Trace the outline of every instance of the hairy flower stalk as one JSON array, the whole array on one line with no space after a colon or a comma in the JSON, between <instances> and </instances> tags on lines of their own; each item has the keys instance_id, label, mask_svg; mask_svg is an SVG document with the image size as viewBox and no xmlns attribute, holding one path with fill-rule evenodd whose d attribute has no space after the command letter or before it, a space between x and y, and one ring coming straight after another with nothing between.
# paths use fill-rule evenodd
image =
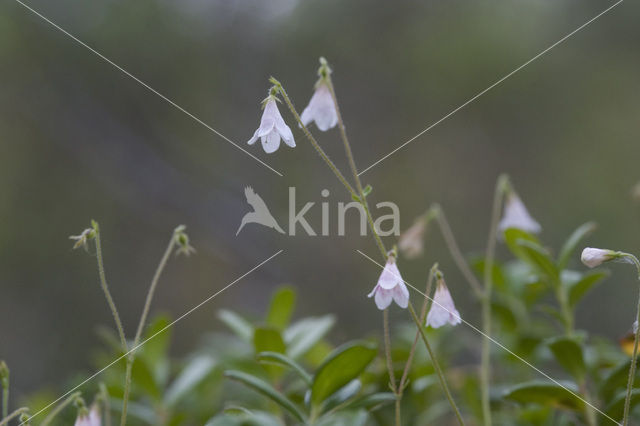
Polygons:
<instances>
[{"instance_id":1,"label":"hairy flower stalk","mask_svg":"<svg viewBox=\"0 0 640 426\"><path fill-rule=\"evenodd\" d=\"M128 401L130 392L132 369L135 358L135 352L138 348L140 344L140 340L146 323L147 318L157 285L162 274L171 255L175 249L176 254L183 254L188 255L196 251L189 245L189 236L185 233L186 227L181 225L174 230L169 243L155 272L149 289L147 295L145 303L130 352L126 362L125 380L125 384L123 400L123 407L121 417L121 426L126 425Z\"/></svg>"},{"instance_id":2,"label":"hairy flower stalk","mask_svg":"<svg viewBox=\"0 0 640 426\"><path fill-rule=\"evenodd\" d=\"M30 410L26 407L22 407L9 414L4 419L0 420L0 426L5 426L9 425L9 422L15 418L20 416L23 414L28 412Z\"/></svg>"},{"instance_id":3,"label":"hairy flower stalk","mask_svg":"<svg viewBox=\"0 0 640 426\"><path fill-rule=\"evenodd\" d=\"M582 253L581 258L582 262L587 266L591 268L598 266L605 262L613 261L634 264L638 274L638 280L640 280L640 262L637 257L632 254L623 252L604 249L590 248L585 248ZM634 322L634 343L630 366L623 413L622 425L627 426L629 422L630 407L631 399L636 372L636 368L640 335L640 329L637 325L640 321L640 294L638 300L636 318Z\"/></svg>"},{"instance_id":4,"label":"hairy flower stalk","mask_svg":"<svg viewBox=\"0 0 640 426\"><path fill-rule=\"evenodd\" d=\"M483 420L485 426L491 426L490 387L490 342L489 337L491 333L491 304L493 281L493 270L497 233L500 217L500 210L505 193L509 192L510 186L507 175L500 175L497 181L494 196L489 233L484 265L484 290L482 300L482 315L483 335L481 355L481 368L480 372L481 390L481 396Z\"/></svg>"}]
</instances>

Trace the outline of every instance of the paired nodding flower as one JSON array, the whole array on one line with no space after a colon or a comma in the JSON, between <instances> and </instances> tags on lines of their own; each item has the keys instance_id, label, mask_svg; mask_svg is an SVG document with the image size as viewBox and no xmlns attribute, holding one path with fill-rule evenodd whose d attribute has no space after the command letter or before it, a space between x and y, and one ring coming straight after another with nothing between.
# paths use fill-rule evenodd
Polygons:
<instances>
[{"instance_id":1,"label":"paired nodding flower","mask_svg":"<svg viewBox=\"0 0 640 426\"><path fill-rule=\"evenodd\" d=\"M514 191L509 191L504 208L504 213L502 218L498 225L498 231L501 233L510 228L515 228L532 233L538 233L542 230L540 224L532 218L521 199L519 197Z\"/></svg>"},{"instance_id":2,"label":"paired nodding flower","mask_svg":"<svg viewBox=\"0 0 640 426\"><path fill-rule=\"evenodd\" d=\"M385 266L374 289L369 293L368 297L374 297L375 302L378 309L383 310L389 307L392 301L395 301L398 306L404 309L407 308L409 300L409 292L401 276L398 268L396 264L396 260L394 255L389 255Z\"/></svg>"},{"instance_id":3,"label":"paired nodding flower","mask_svg":"<svg viewBox=\"0 0 640 426\"><path fill-rule=\"evenodd\" d=\"M289 147L296 147L294 138L291 130L284 121L277 107L277 99L275 93L276 89L271 89L269 96L263 102L263 113L259 127L255 132L253 136L248 142L249 145L254 144L260 137L263 149L267 153L272 153L278 150L281 138Z\"/></svg>"},{"instance_id":4,"label":"paired nodding flower","mask_svg":"<svg viewBox=\"0 0 640 426\"><path fill-rule=\"evenodd\" d=\"M445 282L442 273L436 270L437 286L426 321L426 326L430 326L433 328L438 328L446 324L456 325L461 323L461 317L454 304L453 300Z\"/></svg>"}]
</instances>

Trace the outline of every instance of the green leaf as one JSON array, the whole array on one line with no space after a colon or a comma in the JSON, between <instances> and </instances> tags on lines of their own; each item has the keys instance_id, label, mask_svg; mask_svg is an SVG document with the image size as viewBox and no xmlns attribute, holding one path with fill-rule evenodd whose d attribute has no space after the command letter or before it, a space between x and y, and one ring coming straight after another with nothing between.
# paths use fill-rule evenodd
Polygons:
<instances>
[{"instance_id":1,"label":"green leaf","mask_svg":"<svg viewBox=\"0 0 640 426\"><path fill-rule=\"evenodd\" d=\"M253 328L252 324L234 312L229 310L222 309L217 314L218 318L226 325L239 337L247 342L251 342L253 335Z\"/></svg>"},{"instance_id":2,"label":"green leaf","mask_svg":"<svg viewBox=\"0 0 640 426\"><path fill-rule=\"evenodd\" d=\"M395 402L396 397L393 393L389 392L382 392L361 396L363 397L356 398L353 402L348 405L349 408L364 408L368 410L372 411L384 405L390 404Z\"/></svg>"},{"instance_id":3,"label":"green leaf","mask_svg":"<svg viewBox=\"0 0 640 426\"><path fill-rule=\"evenodd\" d=\"M169 364L168 353L171 337L171 333L168 327L171 319L167 316L162 315L154 318L146 330L142 341L147 342L137 351L138 358L144 361L153 376L155 382L160 388L164 387L169 378Z\"/></svg>"},{"instance_id":4,"label":"green leaf","mask_svg":"<svg viewBox=\"0 0 640 426\"><path fill-rule=\"evenodd\" d=\"M287 286L278 289L274 294L272 298L266 322L270 325L278 329L283 329L288 325L294 309L296 298L296 293L293 287Z\"/></svg>"},{"instance_id":5,"label":"green leaf","mask_svg":"<svg viewBox=\"0 0 640 426\"><path fill-rule=\"evenodd\" d=\"M372 191L372 186L368 184L368 185L365 186L365 188L363 188L363 193L364 197L367 197Z\"/></svg>"},{"instance_id":6,"label":"green leaf","mask_svg":"<svg viewBox=\"0 0 640 426\"><path fill-rule=\"evenodd\" d=\"M523 259L529 262L553 281L555 282L559 277L559 272L550 255L543 247L536 243L525 239L518 239L516 243L523 256Z\"/></svg>"},{"instance_id":7,"label":"green leaf","mask_svg":"<svg viewBox=\"0 0 640 426\"><path fill-rule=\"evenodd\" d=\"M618 393L611 403L606 406L605 410L604 410L606 414L615 419L621 419L623 415L624 411L624 405L626 397L626 391ZM629 412L631 413L634 407L640 403L640 389L635 389L631 391L630 406ZM633 418L632 416L629 417Z\"/></svg>"},{"instance_id":8,"label":"green leaf","mask_svg":"<svg viewBox=\"0 0 640 426\"><path fill-rule=\"evenodd\" d=\"M516 228L509 228L504 231L504 236L505 242L510 250L516 257L521 258L524 256L518 243L517 245L518 240L523 240L531 242L540 245L539 240L535 236L520 229Z\"/></svg>"},{"instance_id":9,"label":"green leaf","mask_svg":"<svg viewBox=\"0 0 640 426\"><path fill-rule=\"evenodd\" d=\"M609 275L609 272L605 270L596 270L584 274L581 279L573 282L565 283L568 287L568 302L573 309L581 299L593 286L601 281Z\"/></svg>"},{"instance_id":10,"label":"green leaf","mask_svg":"<svg viewBox=\"0 0 640 426\"><path fill-rule=\"evenodd\" d=\"M631 364L631 360L627 360L614 367L604 379L600 388L601 397L606 401L611 401L619 389L620 390L625 389L628 383L629 371ZM634 387L638 387L640 385L640 381L637 376L634 382ZM640 359L637 360L636 366L640 366Z\"/></svg>"},{"instance_id":11,"label":"green leaf","mask_svg":"<svg viewBox=\"0 0 640 426\"><path fill-rule=\"evenodd\" d=\"M583 239L593 232L598 226L593 222L589 222L582 225L574 231L564 244L559 255L557 265L559 270L562 270L566 268L570 259L577 247Z\"/></svg>"},{"instance_id":12,"label":"green leaf","mask_svg":"<svg viewBox=\"0 0 640 426\"><path fill-rule=\"evenodd\" d=\"M535 403L553 407L574 410L578 410L582 409L584 402L576 395L578 392L577 387L574 383L568 382L561 382L562 386L550 382L532 381L517 385L509 389L503 394L503 398L523 404Z\"/></svg>"},{"instance_id":13,"label":"green leaf","mask_svg":"<svg viewBox=\"0 0 640 426\"><path fill-rule=\"evenodd\" d=\"M253 341L255 352L258 353L268 351L273 352L284 353L286 350L286 346L280 333L278 330L270 327L257 327L254 331Z\"/></svg>"},{"instance_id":14,"label":"green leaf","mask_svg":"<svg viewBox=\"0 0 640 426\"><path fill-rule=\"evenodd\" d=\"M287 356L280 353L274 352L260 352L257 356L259 362L264 363L269 363L287 367L298 374L307 384L307 385L311 385L312 379L310 375L305 371L303 367Z\"/></svg>"},{"instance_id":15,"label":"green leaf","mask_svg":"<svg viewBox=\"0 0 640 426\"><path fill-rule=\"evenodd\" d=\"M215 361L209 355L202 355L191 360L169 387L164 397L164 401L167 406L172 406L184 396L190 392L204 380L205 380L214 369L215 365Z\"/></svg>"},{"instance_id":16,"label":"green leaf","mask_svg":"<svg viewBox=\"0 0 640 426\"><path fill-rule=\"evenodd\" d=\"M317 343L324 337L333 326L335 322L335 317L329 314L321 317L304 319L293 324L284 331L283 338L287 345L287 355L292 358L296 359L304 355Z\"/></svg>"},{"instance_id":17,"label":"green leaf","mask_svg":"<svg viewBox=\"0 0 640 426\"><path fill-rule=\"evenodd\" d=\"M553 354L557 362L575 378L580 382L583 380L586 372L586 366L584 360L582 347L576 339L571 337L562 336L550 339L545 342Z\"/></svg>"},{"instance_id":18,"label":"green leaf","mask_svg":"<svg viewBox=\"0 0 640 426\"><path fill-rule=\"evenodd\" d=\"M294 403L283 394L275 389L268 383L261 379L246 373L239 371L231 370L225 372L225 377L240 382L267 397L279 405L286 410L298 420L306 423L304 415Z\"/></svg>"},{"instance_id":19,"label":"green leaf","mask_svg":"<svg viewBox=\"0 0 640 426\"><path fill-rule=\"evenodd\" d=\"M323 412L329 411L340 404L356 396L362 387L362 382L357 379L353 380L347 384L334 393L324 401L322 408Z\"/></svg>"},{"instance_id":20,"label":"green leaf","mask_svg":"<svg viewBox=\"0 0 640 426\"><path fill-rule=\"evenodd\" d=\"M341 346L333 351L316 372L313 379L311 399L313 405L317 405L339 389L359 376L377 355L377 346L371 343L359 342L352 342Z\"/></svg>"}]
</instances>

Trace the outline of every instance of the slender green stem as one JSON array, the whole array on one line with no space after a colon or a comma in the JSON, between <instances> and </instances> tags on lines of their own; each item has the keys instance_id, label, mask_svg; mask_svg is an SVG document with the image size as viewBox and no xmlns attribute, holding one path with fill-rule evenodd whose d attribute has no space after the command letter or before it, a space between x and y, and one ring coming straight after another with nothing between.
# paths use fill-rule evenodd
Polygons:
<instances>
[{"instance_id":1,"label":"slender green stem","mask_svg":"<svg viewBox=\"0 0 640 426\"><path fill-rule=\"evenodd\" d=\"M324 151L304 124L303 124L301 119L287 93L280 82L271 77L271 81L277 88L295 119L302 129L305 135L317 152L351 195L351 196L358 199L358 194L348 182L337 167Z\"/></svg>"},{"instance_id":2,"label":"slender green stem","mask_svg":"<svg viewBox=\"0 0 640 426\"><path fill-rule=\"evenodd\" d=\"M121 320L109 289L106 278L101 243L101 236L98 222L94 221L93 225L95 233L96 255L100 280L101 286L114 319L119 336L123 351L126 353L128 349L124 331Z\"/></svg>"},{"instance_id":3,"label":"slender green stem","mask_svg":"<svg viewBox=\"0 0 640 426\"><path fill-rule=\"evenodd\" d=\"M491 307L493 280L493 268L494 264L498 222L500 217L500 212L503 196L505 189L508 184L507 177L503 175L498 178L496 186L493 203L489 233L485 260L484 265L484 292L482 300L482 310L483 336L481 358L481 393L483 420L485 426L491 426L490 389L490 343L489 337L491 334Z\"/></svg>"},{"instance_id":4,"label":"slender green stem","mask_svg":"<svg viewBox=\"0 0 640 426\"><path fill-rule=\"evenodd\" d=\"M569 305L566 290L562 283L558 280L555 286L556 288L556 295L559 304L565 328L565 334L570 337L573 333L574 323L573 313Z\"/></svg>"},{"instance_id":5,"label":"slender green stem","mask_svg":"<svg viewBox=\"0 0 640 426\"><path fill-rule=\"evenodd\" d=\"M409 310L431 359L435 371L445 394L460 425L464 426L464 421L460 412L449 390L446 380L424 331L422 327L422 322L417 316L411 303L409 303Z\"/></svg>"},{"instance_id":6,"label":"slender green stem","mask_svg":"<svg viewBox=\"0 0 640 426\"><path fill-rule=\"evenodd\" d=\"M61 403L55 407L52 411L40 424L40 426L45 426L49 425L58 414L65 408L73 402L80 396L81 392L75 392L69 396Z\"/></svg>"},{"instance_id":7,"label":"slender green stem","mask_svg":"<svg viewBox=\"0 0 640 426\"><path fill-rule=\"evenodd\" d=\"M102 399L105 424L107 426L111 426L111 413L110 396L106 387L104 383L99 383L100 394Z\"/></svg>"},{"instance_id":8,"label":"slender green stem","mask_svg":"<svg viewBox=\"0 0 640 426\"><path fill-rule=\"evenodd\" d=\"M148 291L145 303L137 329L131 351L127 359L125 375L125 386L123 400L123 406L121 418L121 426L126 424L128 400L130 392L132 369L135 357L135 351L140 341L142 335L153 298L160 278L176 245L176 230L172 235L169 243L154 274L150 287Z\"/></svg>"},{"instance_id":9,"label":"slender green stem","mask_svg":"<svg viewBox=\"0 0 640 426\"><path fill-rule=\"evenodd\" d=\"M345 153L347 157L352 174L354 178L359 196L360 202L364 209L367 216L367 219L377 244L385 259L387 252L381 239L375 228L374 222L371 214L366 195L365 195L352 152L351 145L347 136L346 130L333 84L330 73L327 73L326 79L326 83L332 97L336 111L341 138L345 149Z\"/></svg>"},{"instance_id":10,"label":"slender green stem","mask_svg":"<svg viewBox=\"0 0 640 426\"><path fill-rule=\"evenodd\" d=\"M636 327L634 339L634 346L630 365L628 382L627 387L624 408L623 420L622 421L623 426L627 426L629 419L630 404L634 381L635 381L635 376L638 352L638 348L640 337L640 318L640 297L639 295L636 319ZM640 281L640 261L633 255L626 253L625 252L624 257L632 261L636 267L638 272L638 278Z\"/></svg>"},{"instance_id":11,"label":"slender green stem","mask_svg":"<svg viewBox=\"0 0 640 426\"><path fill-rule=\"evenodd\" d=\"M4 426L8 425L11 420L19 416L24 413L28 412L29 411L27 407L23 407L16 410L10 414L0 421L0 426Z\"/></svg>"},{"instance_id":12,"label":"slender green stem","mask_svg":"<svg viewBox=\"0 0 640 426\"><path fill-rule=\"evenodd\" d=\"M420 331L417 330L404 370L400 381L399 390L401 395L407 383L408 374L415 354L417 343L420 338ZM434 272L437 268L438 264L434 264L429 273L425 291L425 297L421 308L419 322L420 324L424 324L426 316L429 298L431 291L433 280Z\"/></svg>"},{"instance_id":13,"label":"slender green stem","mask_svg":"<svg viewBox=\"0 0 640 426\"><path fill-rule=\"evenodd\" d=\"M432 208L437 222L441 231L444 240L458 268L469 284L477 296L481 298L483 293L481 284L480 283L472 271L458 246L450 226L442 208L436 203Z\"/></svg>"},{"instance_id":14,"label":"slender green stem","mask_svg":"<svg viewBox=\"0 0 640 426\"><path fill-rule=\"evenodd\" d=\"M390 341L389 323L388 316L388 308L383 310L383 328L385 347L385 355L387 367L389 375L390 387L394 394L398 394L392 360L390 346L391 348Z\"/></svg>"}]
</instances>

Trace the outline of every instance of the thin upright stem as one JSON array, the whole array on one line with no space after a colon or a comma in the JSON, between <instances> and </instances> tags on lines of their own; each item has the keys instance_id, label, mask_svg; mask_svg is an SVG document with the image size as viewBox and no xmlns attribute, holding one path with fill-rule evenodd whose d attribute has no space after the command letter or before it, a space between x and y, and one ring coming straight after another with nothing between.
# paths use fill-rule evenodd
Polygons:
<instances>
[{"instance_id":1,"label":"thin upright stem","mask_svg":"<svg viewBox=\"0 0 640 426\"><path fill-rule=\"evenodd\" d=\"M49 425L58 414L65 408L73 402L80 396L81 392L75 392L69 396L61 403L55 407L52 411L40 424L40 426L45 426Z\"/></svg>"},{"instance_id":2,"label":"thin upright stem","mask_svg":"<svg viewBox=\"0 0 640 426\"><path fill-rule=\"evenodd\" d=\"M385 355L387 367L389 375L390 386L394 394L398 394L397 389L391 354L390 347L390 337L388 315L388 308L383 310L383 330L385 346Z\"/></svg>"},{"instance_id":3,"label":"thin upright stem","mask_svg":"<svg viewBox=\"0 0 640 426\"><path fill-rule=\"evenodd\" d=\"M460 271L472 288L475 294L480 298L482 297L482 286L472 271L458 246L450 226L442 208L436 203L432 208L437 222L441 231L444 240L454 260Z\"/></svg>"},{"instance_id":4,"label":"thin upright stem","mask_svg":"<svg viewBox=\"0 0 640 426\"><path fill-rule=\"evenodd\" d=\"M358 194L345 178L337 167L324 151L304 124L303 124L301 119L293 104L281 83L273 78L270 80L275 85L285 101L295 120L299 124L305 135L320 156L343 185L353 198L358 198Z\"/></svg>"},{"instance_id":5,"label":"thin upright stem","mask_svg":"<svg viewBox=\"0 0 640 426\"><path fill-rule=\"evenodd\" d=\"M29 411L27 407L23 407L16 410L10 414L0 421L0 426L4 426L8 425L11 420L19 416L24 413L28 412Z\"/></svg>"},{"instance_id":6,"label":"thin upright stem","mask_svg":"<svg viewBox=\"0 0 640 426\"><path fill-rule=\"evenodd\" d=\"M407 359L400 382L399 389L400 393L402 393L407 383L408 374L415 354L417 343L420 338L420 331L417 329L416 334ZM433 280L434 272L437 268L437 263L434 264L429 273L425 291L425 298L424 298L420 313L419 324L424 324L426 316L429 298L428 297L431 291Z\"/></svg>"},{"instance_id":7,"label":"thin upright stem","mask_svg":"<svg viewBox=\"0 0 640 426\"><path fill-rule=\"evenodd\" d=\"M110 397L107 389L104 383L99 383L100 394L102 399L105 424L107 426L111 426L111 414Z\"/></svg>"},{"instance_id":8,"label":"thin upright stem","mask_svg":"<svg viewBox=\"0 0 640 426\"><path fill-rule=\"evenodd\" d=\"M176 243L176 230L172 235L169 243L154 274L150 287L148 291L145 303L137 329L132 347L132 350L127 359L125 375L125 386L123 400L123 406L121 418L121 426L126 424L128 402L131 384L132 369L135 358L135 350L139 343L146 321L155 292L158 282L175 247Z\"/></svg>"},{"instance_id":9,"label":"thin upright stem","mask_svg":"<svg viewBox=\"0 0 640 426\"><path fill-rule=\"evenodd\" d=\"M106 278L101 243L101 235L98 223L94 221L93 225L95 233L96 255L101 286L115 322L123 351L126 353L128 349L125 335L121 320L109 289Z\"/></svg>"},{"instance_id":10,"label":"thin upright stem","mask_svg":"<svg viewBox=\"0 0 640 426\"><path fill-rule=\"evenodd\" d=\"M640 318L640 296L639 294L636 318L636 327L634 339L634 346L630 365L628 382L627 387L624 408L623 420L622 421L623 426L627 426L629 419L630 404L634 381L635 381L635 376L638 353L638 348L640 337ZM638 272L638 278L640 281L640 261L633 255L625 253L624 256L632 261L636 267Z\"/></svg>"},{"instance_id":11,"label":"thin upright stem","mask_svg":"<svg viewBox=\"0 0 640 426\"><path fill-rule=\"evenodd\" d=\"M409 302L409 310L431 359L435 371L444 392L460 425L464 426L464 421L460 412L449 390L446 380L437 360L437 359L425 334L422 327L422 323L416 314L412 304Z\"/></svg>"},{"instance_id":12,"label":"thin upright stem","mask_svg":"<svg viewBox=\"0 0 640 426\"><path fill-rule=\"evenodd\" d=\"M490 389L490 342L489 337L491 333L491 307L493 280L493 268L494 264L498 222L499 222L501 206L503 197L507 183L507 179L504 175L499 177L495 189L489 233L485 260L484 265L484 292L482 300L482 310L483 336L481 358L481 393L483 420L485 426L491 426Z\"/></svg>"},{"instance_id":13,"label":"thin upright stem","mask_svg":"<svg viewBox=\"0 0 640 426\"><path fill-rule=\"evenodd\" d=\"M326 77L326 83L333 99L338 121L338 125L350 168L356 184L356 188L358 192L361 205L362 205L366 213L368 222L377 244L385 259L387 251L380 237L375 228L374 222L371 214L367 198L365 194L353 155L350 142L347 136L346 130L333 84L330 74L329 72Z\"/></svg>"}]
</instances>

